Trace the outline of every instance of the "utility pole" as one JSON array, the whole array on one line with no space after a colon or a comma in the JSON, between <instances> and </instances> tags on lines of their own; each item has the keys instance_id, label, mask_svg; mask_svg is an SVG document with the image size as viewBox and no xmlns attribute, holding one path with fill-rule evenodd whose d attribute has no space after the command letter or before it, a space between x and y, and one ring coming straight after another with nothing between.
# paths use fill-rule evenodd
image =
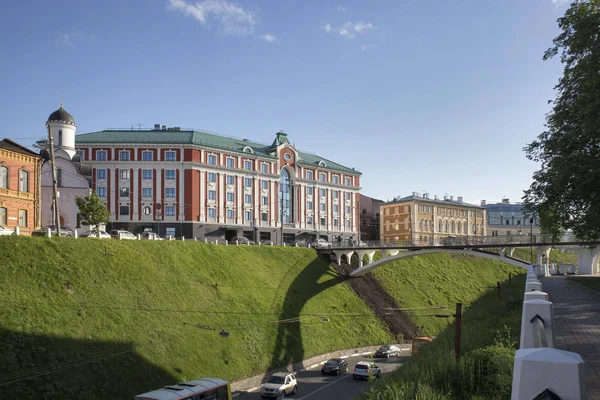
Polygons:
<instances>
[{"instance_id":1,"label":"utility pole","mask_svg":"<svg viewBox=\"0 0 600 400\"><path fill-rule=\"evenodd\" d=\"M57 236L60 237L60 217L58 199L58 191L56 175L55 162L53 143L53 137L52 139L51 129L49 124L47 124L48 132L48 136L50 152L50 158L52 175L53 185L54 214L55 220L55 224L57 231Z\"/></svg>"}]
</instances>

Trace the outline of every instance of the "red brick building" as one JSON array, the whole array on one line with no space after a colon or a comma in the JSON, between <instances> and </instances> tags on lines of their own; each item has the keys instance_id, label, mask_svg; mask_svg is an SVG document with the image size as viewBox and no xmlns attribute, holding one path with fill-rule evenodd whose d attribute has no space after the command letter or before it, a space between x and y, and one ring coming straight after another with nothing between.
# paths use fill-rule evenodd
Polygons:
<instances>
[{"instance_id":1,"label":"red brick building","mask_svg":"<svg viewBox=\"0 0 600 400\"><path fill-rule=\"evenodd\" d=\"M22 234L27 234L40 227L40 209L39 198L40 192L40 173L42 161L38 154L8 139L3 139L0 143L0 224L8 228L14 228L19 226Z\"/></svg>"}]
</instances>

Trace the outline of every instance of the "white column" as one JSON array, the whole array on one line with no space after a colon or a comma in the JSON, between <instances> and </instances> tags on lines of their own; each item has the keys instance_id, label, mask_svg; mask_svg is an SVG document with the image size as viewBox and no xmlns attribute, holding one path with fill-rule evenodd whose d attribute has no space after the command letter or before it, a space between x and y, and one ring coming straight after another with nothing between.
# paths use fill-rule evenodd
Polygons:
<instances>
[{"instance_id":1,"label":"white column","mask_svg":"<svg viewBox=\"0 0 600 400\"><path fill-rule=\"evenodd\" d=\"M139 221L138 213L139 211L138 209L139 199L142 195L142 193L139 193L139 176L138 178L139 168L133 168L131 172L132 176L129 176L133 183L133 193L131 193L133 198L132 202L133 214L134 216L132 220ZM138 151L134 151L134 157L137 152Z\"/></svg>"},{"instance_id":2,"label":"white column","mask_svg":"<svg viewBox=\"0 0 600 400\"><path fill-rule=\"evenodd\" d=\"M299 226L300 229L304 229L306 227L305 222L305 217L306 209L305 211L306 203L306 187L304 184L300 184L299 183L298 188L300 194L300 198L298 206L300 211Z\"/></svg>"},{"instance_id":3,"label":"white column","mask_svg":"<svg viewBox=\"0 0 600 400\"><path fill-rule=\"evenodd\" d=\"M162 201L162 193L161 174L163 173L163 169L161 168L156 168L158 169L153 169L153 173L156 175L156 187L152 189L155 191L154 195L156 204L160 204ZM160 220L162 220L162 215L163 217L165 211L163 207L160 211L161 211L161 216ZM156 152L160 154L160 151Z\"/></svg>"},{"instance_id":4,"label":"white column","mask_svg":"<svg viewBox=\"0 0 600 400\"><path fill-rule=\"evenodd\" d=\"M276 181L272 180L269 181L270 201L270 211L271 211L269 216L270 222L270 226L276 226L277 221L278 217L278 213L277 211L279 206L278 201L276 197L275 187Z\"/></svg>"},{"instance_id":5,"label":"white column","mask_svg":"<svg viewBox=\"0 0 600 400\"><path fill-rule=\"evenodd\" d=\"M237 187L237 195L236 204L235 209L236 207L237 213L236 224L241 224L243 216L243 207L244 185L244 176L236 176L235 180ZM240 158L238 156L238 164Z\"/></svg>"},{"instance_id":6,"label":"white column","mask_svg":"<svg viewBox=\"0 0 600 400\"><path fill-rule=\"evenodd\" d=\"M332 217L332 208L333 210L332 204L332 200L331 189L327 187L326 191L327 217L327 229L331 231L333 230Z\"/></svg>"},{"instance_id":7,"label":"white column","mask_svg":"<svg viewBox=\"0 0 600 400\"><path fill-rule=\"evenodd\" d=\"M254 196L253 194L254 199L253 208L253 221L257 227L260 223L260 210L261 202L260 179L256 175L253 179L253 188ZM256 159L255 163L258 168L259 164Z\"/></svg>"},{"instance_id":8,"label":"white column","mask_svg":"<svg viewBox=\"0 0 600 400\"><path fill-rule=\"evenodd\" d=\"M199 171L200 179L199 192L200 210L200 220L204 222L205 220L206 222L206 213L205 206L207 198L206 199L205 177L205 172L201 170Z\"/></svg>"},{"instance_id":9,"label":"white column","mask_svg":"<svg viewBox=\"0 0 600 400\"><path fill-rule=\"evenodd\" d=\"M224 188L226 184L225 176L220 171L217 175L217 181L218 200L217 208L218 210L218 222L223 223L225 219L224 215L225 211L224 204L226 199L225 196L225 192Z\"/></svg>"}]
</instances>

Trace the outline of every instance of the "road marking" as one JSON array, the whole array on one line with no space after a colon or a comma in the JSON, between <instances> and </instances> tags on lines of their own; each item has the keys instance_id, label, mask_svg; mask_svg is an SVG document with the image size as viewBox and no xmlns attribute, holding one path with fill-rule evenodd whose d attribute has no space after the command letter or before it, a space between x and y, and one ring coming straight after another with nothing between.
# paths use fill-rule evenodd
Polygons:
<instances>
[{"instance_id":1,"label":"road marking","mask_svg":"<svg viewBox=\"0 0 600 400\"><path fill-rule=\"evenodd\" d=\"M348 374L338 379L312 392L307 395L302 397L299 399L297 400L302 400L307 398L320 391L336 383L340 382L340 381L349 377L353 375L352 374Z\"/></svg>"}]
</instances>

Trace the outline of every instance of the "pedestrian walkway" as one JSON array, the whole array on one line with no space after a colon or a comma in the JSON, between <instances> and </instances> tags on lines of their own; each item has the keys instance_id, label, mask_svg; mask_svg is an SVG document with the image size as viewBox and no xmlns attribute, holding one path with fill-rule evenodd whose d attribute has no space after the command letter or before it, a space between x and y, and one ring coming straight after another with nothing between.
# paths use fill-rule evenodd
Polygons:
<instances>
[{"instance_id":1,"label":"pedestrian walkway","mask_svg":"<svg viewBox=\"0 0 600 400\"><path fill-rule=\"evenodd\" d=\"M549 299L554 305L554 320L557 327L555 348L578 353L584 358L587 378L589 400L600 400L600 294L577 283L569 280L566 276L550 276L542 278L543 289L548 295Z\"/></svg>"}]
</instances>

